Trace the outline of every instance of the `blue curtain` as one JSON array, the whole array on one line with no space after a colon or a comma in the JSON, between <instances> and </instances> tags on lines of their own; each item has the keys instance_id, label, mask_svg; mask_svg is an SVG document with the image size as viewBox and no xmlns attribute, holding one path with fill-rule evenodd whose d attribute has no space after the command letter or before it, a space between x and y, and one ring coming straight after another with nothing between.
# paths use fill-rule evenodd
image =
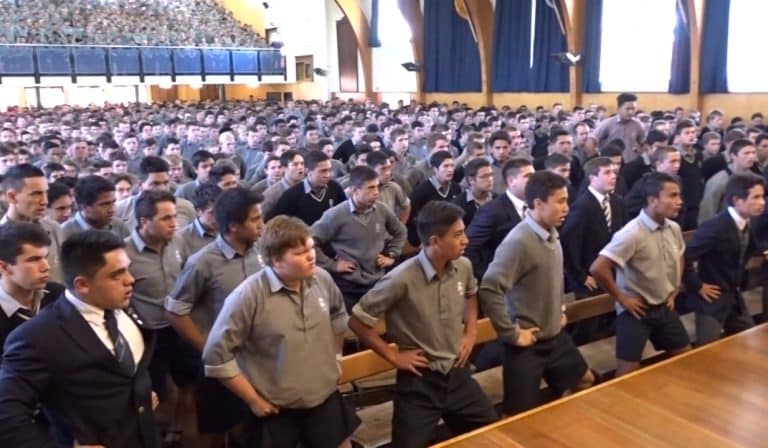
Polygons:
<instances>
[{"instance_id":1,"label":"blue curtain","mask_svg":"<svg viewBox=\"0 0 768 448\"><path fill-rule=\"evenodd\" d=\"M690 67L691 63L690 46L690 30L688 18L688 2L685 0L676 0L677 5L676 10L676 23L674 31L674 37L669 88L669 93L680 94L690 92Z\"/></svg>"},{"instance_id":2,"label":"blue curtain","mask_svg":"<svg viewBox=\"0 0 768 448\"><path fill-rule=\"evenodd\" d=\"M602 22L603 0L587 0L584 33L584 47L582 53L582 88L583 92L594 93L601 92L600 77L601 35Z\"/></svg>"},{"instance_id":3,"label":"blue curtain","mask_svg":"<svg viewBox=\"0 0 768 448\"><path fill-rule=\"evenodd\" d=\"M703 24L700 69L700 93L728 93L727 74L727 60L730 0L711 0L706 2Z\"/></svg>"},{"instance_id":4,"label":"blue curtain","mask_svg":"<svg viewBox=\"0 0 768 448\"><path fill-rule=\"evenodd\" d=\"M456 13L453 1L437 0L424 0L424 45L423 49L424 59L423 67L424 73L424 81L423 92L456 92L481 91L480 59L477 44L472 35L468 22Z\"/></svg>"},{"instance_id":5,"label":"blue curtain","mask_svg":"<svg viewBox=\"0 0 768 448\"><path fill-rule=\"evenodd\" d=\"M372 0L371 8L370 29L368 44L369 47L381 47L381 43L380 41L378 32L379 28L379 0Z\"/></svg>"},{"instance_id":6,"label":"blue curtain","mask_svg":"<svg viewBox=\"0 0 768 448\"><path fill-rule=\"evenodd\" d=\"M530 70L530 47L531 25L530 21L532 5L530 0L497 0L495 5L494 20L493 54L492 73L492 91L497 92L519 92L528 90Z\"/></svg>"},{"instance_id":7,"label":"blue curtain","mask_svg":"<svg viewBox=\"0 0 768 448\"><path fill-rule=\"evenodd\" d=\"M569 92L569 66L552 57L554 53L562 53L568 51L567 40L559 24L555 10L547 4L547 0L536 0L535 35L533 65L530 72L529 85L529 92ZM560 0L552 0L555 7L560 8Z\"/></svg>"}]
</instances>

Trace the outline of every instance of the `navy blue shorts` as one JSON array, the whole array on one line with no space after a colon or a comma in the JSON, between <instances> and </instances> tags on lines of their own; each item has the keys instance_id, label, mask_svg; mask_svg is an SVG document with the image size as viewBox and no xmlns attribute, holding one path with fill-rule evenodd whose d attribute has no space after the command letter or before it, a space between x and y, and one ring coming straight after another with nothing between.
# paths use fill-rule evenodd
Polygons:
<instances>
[{"instance_id":1,"label":"navy blue shorts","mask_svg":"<svg viewBox=\"0 0 768 448\"><path fill-rule=\"evenodd\" d=\"M617 316L616 325L616 357L621 360L629 362L640 362L646 342L650 340L656 350L665 351L674 351L682 349L690 345L690 339L676 311L670 309L665 304L649 307L646 311L645 316L639 320L629 311L623 311Z\"/></svg>"}]
</instances>

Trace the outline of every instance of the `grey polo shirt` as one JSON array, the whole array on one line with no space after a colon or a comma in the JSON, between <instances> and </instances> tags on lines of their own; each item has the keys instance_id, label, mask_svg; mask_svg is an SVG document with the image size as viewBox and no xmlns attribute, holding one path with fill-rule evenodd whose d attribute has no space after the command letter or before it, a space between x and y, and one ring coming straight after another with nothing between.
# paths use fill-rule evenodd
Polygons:
<instances>
[{"instance_id":1,"label":"grey polo shirt","mask_svg":"<svg viewBox=\"0 0 768 448\"><path fill-rule=\"evenodd\" d=\"M133 195L129 197L117 202L115 217L121 220L131 232L137 227L137 222L135 214L135 203L138 195ZM191 202L181 197L176 197L176 201L177 223L180 228L185 226L192 222L196 219L196 213Z\"/></svg>"},{"instance_id":2,"label":"grey polo shirt","mask_svg":"<svg viewBox=\"0 0 768 448\"><path fill-rule=\"evenodd\" d=\"M596 130L595 134L599 141L600 148L604 148L607 144L616 139L622 140L625 145L625 149L622 155L623 160L625 164L630 162L639 156L636 150L643 142L645 137L645 131L641 122L634 118L625 121L621 121L618 115L616 115L603 121Z\"/></svg>"},{"instance_id":3,"label":"grey polo shirt","mask_svg":"<svg viewBox=\"0 0 768 448\"><path fill-rule=\"evenodd\" d=\"M194 221L181 229L176 233L180 238L183 251L183 257L185 262L190 257L196 253L205 246L215 240L217 235L216 231L210 231L205 229L198 219L195 219Z\"/></svg>"},{"instance_id":4,"label":"grey polo shirt","mask_svg":"<svg viewBox=\"0 0 768 448\"><path fill-rule=\"evenodd\" d=\"M271 210L277 203L284 192L288 189L293 186L285 177L279 182L274 184L265 190L263 194L264 199L261 206L263 216L267 216Z\"/></svg>"},{"instance_id":5,"label":"grey polo shirt","mask_svg":"<svg viewBox=\"0 0 768 448\"><path fill-rule=\"evenodd\" d=\"M64 280L63 275L60 258L61 246L64 240L61 230L61 226L56 222L44 217L40 220L35 222L41 226L47 233L51 241L47 258L50 268L49 277L49 281L64 284ZM14 222L6 213L0 220L0 225L10 222Z\"/></svg>"},{"instance_id":6,"label":"grey polo shirt","mask_svg":"<svg viewBox=\"0 0 768 448\"><path fill-rule=\"evenodd\" d=\"M401 350L420 349L424 351L429 362L428 368L446 374L453 366L460 349L464 329L463 322L466 299L479 291L471 263L467 258L461 257L448 265L442 277L439 277L423 249L418 255L407 260L384 276L353 308L352 314L369 326L374 326L383 315L385 319L388 336Z\"/></svg>"},{"instance_id":7,"label":"grey polo shirt","mask_svg":"<svg viewBox=\"0 0 768 448\"><path fill-rule=\"evenodd\" d=\"M65 241L71 235L88 230L94 229L86 220L80 211L71 218L61 225L62 237ZM98 230L105 230L113 233L122 239L124 239L130 235L130 231L122 221L115 216L108 225Z\"/></svg>"},{"instance_id":8,"label":"grey polo shirt","mask_svg":"<svg viewBox=\"0 0 768 448\"><path fill-rule=\"evenodd\" d=\"M164 328L169 325L164 314L164 300L173 287L180 273L183 262L182 251L178 236L166 244L159 254L145 244L138 232L134 230L125 240L127 253L131 261L129 270L135 281L131 301L131 305L144 321L147 328L154 329Z\"/></svg>"},{"instance_id":9,"label":"grey polo shirt","mask_svg":"<svg viewBox=\"0 0 768 448\"><path fill-rule=\"evenodd\" d=\"M316 406L324 401L336 391L339 374L337 367L335 338L347 330L347 317L341 293L326 270L317 267L313 278L303 281L299 291L288 289L269 266L250 277L229 296L210 333L203 352L205 375L216 378L230 378L242 373L259 393L268 401L285 408L304 409Z\"/></svg>"},{"instance_id":10,"label":"grey polo shirt","mask_svg":"<svg viewBox=\"0 0 768 448\"><path fill-rule=\"evenodd\" d=\"M616 281L619 288L625 294L642 297L651 305L662 305L670 294L678 288L681 280L682 266L681 261L685 248L684 240L679 225L673 221L668 219L661 225L649 217L642 209L639 215L624 226L621 230L614 234L611 240L600 253L617 264ZM617 313L624 309L617 303Z\"/></svg>"},{"instance_id":11,"label":"grey polo shirt","mask_svg":"<svg viewBox=\"0 0 768 448\"><path fill-rule=\"evenodd\" d=\"M179 185L175 192L175 196L178 198L179 197L192 201L194 199L194 195L198 187L201 185L199 181L193 180L180 185Z\"/></svg>"},{"instance_id":12,"label":"grey polo shirt","mask_svg":"<svg viewBox=\"0 0 768 448\"><path fill-rule=\"evenodd\" d=\"M411 206L410 199L405 194L402 188L396 183L392 181L379 185L379 197L378 201L385 204L394 212L399 216L400 213Z\"/></svg>"},{"instance_id":13,"label":"grey polo shirt","mask_svg":"<svg viewBox=\"0 0 768 448\"><path fill-rule=\"evenodd\" d=\"M178 315L190 315L203 334L208 334L228 295L248 277L260 271L264 266L263 259L255 247L251 247L242 255L237 253L220 234L214 240L188 259L175 285L165 301L165 310Z\"/></svg>"},{"instance_id":14,"label":"grey polo shirt","mask_svg":"<svg viewBox=\"0 0 768 448\"><path fill-rule=\"evenodd\" d=\"M35 316L40 310L41 302L45 292L44 290L38 290L34 291L33 304L33 308L26 307L24 306L8 294L2 286L0 286L0 310L10 319L20 308L32 312ZM0 347L0 351L2 351L2 347Z\"/></svg>"}]
</instances>

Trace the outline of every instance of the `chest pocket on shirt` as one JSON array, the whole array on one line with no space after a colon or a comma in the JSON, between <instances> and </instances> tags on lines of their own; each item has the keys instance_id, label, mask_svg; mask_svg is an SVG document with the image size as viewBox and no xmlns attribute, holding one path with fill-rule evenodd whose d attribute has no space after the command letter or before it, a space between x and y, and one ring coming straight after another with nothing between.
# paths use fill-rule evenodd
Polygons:
<instances>
[{"instance_id":1,"label":"chest pocket on shirt","mask_svg":"<svg viewBox=\"0 0 768 448\"><path fill-rule=\"evenodd\" d=\"M309 292L305 297L303 305L303 310L299 310L300 314L300 318L297 322L301 329L308 331L317 327L325 321L325 322L329 321L329 306L328 299Z\"/></svg>"}]
</instances>

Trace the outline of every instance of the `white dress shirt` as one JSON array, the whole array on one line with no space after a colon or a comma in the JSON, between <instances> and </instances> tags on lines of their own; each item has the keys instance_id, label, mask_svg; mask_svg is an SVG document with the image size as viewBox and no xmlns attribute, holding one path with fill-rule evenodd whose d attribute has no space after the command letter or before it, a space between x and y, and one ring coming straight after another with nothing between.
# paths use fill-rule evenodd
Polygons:
<instances>
[{"instance_id":1,"label":"white dress shirt","mask_svg":"<svg viewBox=\"0 0 768 448\"><path fill-rule=\"evenodd\" d=\"M79 299L67 289L65 293L66 298L84 318L99 339L110 352L114 354L114 345L108 333L104 320L104 310L86 303ZM143 355L145 347L144 340L139 328L133 320L120 309L115 310L115 315L118 325L118 329L128 343L136 366L138 365Z\"/></svg>"},{"instance_id":2,"label":"white dress shirt","mask_svg":"<svg viewBox=\"0 0 768 448\"><path fill-rule=\"evenodd\" d=\"M508 190L505 191L507 196L513 204L518 214L521 219L525 219L525 215L524 211L528 209L527 205L524 200L518 198L514 195Z\"/></svg>"}]
</instances>

